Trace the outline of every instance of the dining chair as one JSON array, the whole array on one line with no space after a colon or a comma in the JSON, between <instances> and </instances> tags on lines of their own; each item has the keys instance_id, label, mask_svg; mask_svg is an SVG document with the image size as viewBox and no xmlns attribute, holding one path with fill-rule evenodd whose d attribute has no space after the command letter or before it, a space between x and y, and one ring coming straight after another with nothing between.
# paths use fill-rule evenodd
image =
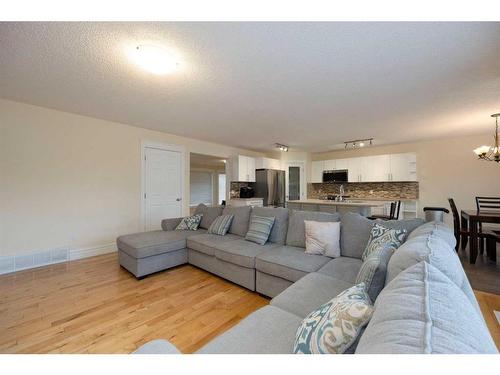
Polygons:
<instances>
[{"instance_id":1,"label":"dining chair","mask_svg":"<svg viewBox=\"0 0 500 375\"><path fill-rule=\"evenodd\" d=\"M464 227L462 224L458 210L453 198L447 198L452 212L454 228L454 235L456 240L456 244L455 249L458 252L460 244L462 245L462 250L464 250L467 244L470 233L468 226ZM484 242L486 235L481 232L478 235L480 243L480 252L482 247L484 252Z\"/></svg>"},{"instance_id":2,"label":"dining chair","mask_svg":"<svg viewBox=\"0 0 500 375\"><path fill-rule=\"evenodd\" d=\"M378 219L385 220L397 220L399 217L400 211L401 201L394 201L396 202L391 202L390 207L390 214L388 215L373 215L368 218L372 220Z\"/></svg>"},{"instance_id":3,"label":"dining chair","mask_svg":"<svg viewBox=\"0 0 500 375\"><path fill-rule=\"evenodd\" d=\"M480 212L496 211L500 211L500 197L487 197L475 196L477 211ZM488 225L483 229L482 223L479 223L478 227L480 232L491 231L499 227L494 225ZM481 255L484 251L484 246L483 241L481 241L479 251Z\"/></svg>"}]
</instances>

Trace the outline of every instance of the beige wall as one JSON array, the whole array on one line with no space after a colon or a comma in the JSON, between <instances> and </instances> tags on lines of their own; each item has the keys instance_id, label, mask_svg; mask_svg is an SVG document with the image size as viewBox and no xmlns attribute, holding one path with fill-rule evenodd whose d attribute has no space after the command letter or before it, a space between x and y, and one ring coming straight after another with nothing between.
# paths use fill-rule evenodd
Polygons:
<instances>
[{"instance_id":1,"label":"beige wall","mask_svg":"<svg viewBox=\"0 0 500 375\"><path fill-rule=\"evenodd\" d=\"M312 154L312 160L323 160L394 153L415 152L417 156L417 176L419 183L420 198L419 202L420 216L424 216L421 210L424 206L436 206L449 207L447 200L448 196L454 198L459 209L466 208L475 208L474 196L478 195L493 196L500 196L500 164L493 162L478 161L472 150L477 147L484 144L492 144L493 140L492 134L486 134L429 141L367 148L354 150ZM447 222L452 223L451 213L447 218Z\"/></svg>"},{"instance_id":2,"label":"beige wall","mask_svg":"<svg viewBox=\"0 0 500 375\"><path fill-rule=\"evenodd\" d=\"M141 140L181 145L186 147L186 166L189 166L189 152L193 152L227 158L239 153L251 156L262 155L253 152L116 123L4 100L0 100L0 180L1 184L0 255L15 255L64 246L68 246L72 249L107 244L114 241L117 235L139 231L141 227L140 219L141 171L140 150ZM189 168L185 170L184 212L188 213L189 195Z\"/></svg>"}]
</instances>

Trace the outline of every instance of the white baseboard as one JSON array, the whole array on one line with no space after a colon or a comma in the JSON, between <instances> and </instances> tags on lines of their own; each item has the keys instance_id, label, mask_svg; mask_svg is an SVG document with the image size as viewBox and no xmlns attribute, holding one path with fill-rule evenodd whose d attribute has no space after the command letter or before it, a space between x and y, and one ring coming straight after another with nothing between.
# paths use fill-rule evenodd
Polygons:
<instances>
[{"instance_id":1,"label":"white baseboard","mask_svg":"<svg viewBox=\"0 0 500 375\"><path fill-rule=\"evenodd\" d=\"M113 241L105 244L88 247L84 247L71 249L68 247L61 247L49 250L45 250L16 256L0 256L0 275L54 264L81 259L89 257L111 253L117 251L116 245Z\"/></svg>"}]
</instances>

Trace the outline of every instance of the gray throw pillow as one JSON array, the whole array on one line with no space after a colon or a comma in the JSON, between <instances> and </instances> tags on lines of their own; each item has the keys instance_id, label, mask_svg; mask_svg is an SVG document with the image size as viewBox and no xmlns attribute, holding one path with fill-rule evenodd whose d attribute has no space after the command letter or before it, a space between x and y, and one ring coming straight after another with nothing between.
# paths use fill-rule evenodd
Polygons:
<instances>
[{"instance_id":1,"label":"gray throw pillow","mask_svg":"<svg viewBox=\"0 0 500 375\"><path fill-rule=\"evenodd\" d=\"M210 226L207 233L210 234L223 235L221 236L226 235L231 225L233 219L233 215L221 215L214 220Z\"/></svg>"},{"instance_id":2,"label":"gray throw pillow","mask_svg":"<svg viewBox=\"0 0 500 375\"><path fill-rule=\"evenodd\" d=\"M370 253L364 261L360 269L356 278L355 284L364 283L368 294L374 303L377 297L384 287L387 274L387 269L390 258L394 252L394 248L390 246L386 246Z\"/></svg>"},{"instance_id":3,"label":"gray throw pillow","mask_svg":"<svg viewBox=\"0 0 500 375\"><path fill-rule=\"evenodd\" d=\"M267 217L252 215L250 221L249 229L244 239L256 243L260 245L264 245L267 241L270 235L275 219L274 217Z\"/></svg>"}]
</instances>

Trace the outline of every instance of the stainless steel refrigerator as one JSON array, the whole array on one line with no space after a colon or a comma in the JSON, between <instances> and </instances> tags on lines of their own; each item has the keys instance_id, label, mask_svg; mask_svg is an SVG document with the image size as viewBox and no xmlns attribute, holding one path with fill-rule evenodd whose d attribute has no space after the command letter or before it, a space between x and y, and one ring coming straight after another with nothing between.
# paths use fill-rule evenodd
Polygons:
<instances>
[{"instance_id":1,"label":"stainless steel refrigerator","mask_svg":"<svg viewBox=\"0 0 500 375\"><path fill-rule=\"evenodd\" d=\"M285 207L285 171L268 169L256 169L255 197L263 198L263 202L264 206Z\"/></svg>"}]
</instances>

